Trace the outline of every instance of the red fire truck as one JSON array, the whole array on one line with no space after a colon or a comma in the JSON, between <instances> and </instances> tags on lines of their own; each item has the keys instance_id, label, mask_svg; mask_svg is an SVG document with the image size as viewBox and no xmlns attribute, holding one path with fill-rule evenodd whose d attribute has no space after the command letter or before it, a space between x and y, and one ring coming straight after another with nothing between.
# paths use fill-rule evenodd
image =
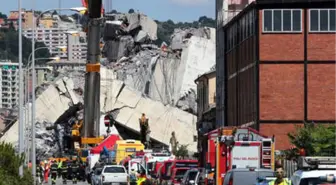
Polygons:
<instances>
[{"instance_id":1,"label":"red fire truck","mask_svg":"<svg viewBox=\"0 0 336 185\"><path fill-rule=\"evenodd\" d=\"M227 171L233 168L245 168L249 167L256 168L263 168L274 169L274 138L268 138L262 135L255 130L250 128L240 128L227 127L218 129L212 131L207 134L208 140L207 150L202 154L205 155L206 167L207 173L205 181L207 185L215 184L220 185L222 184L222 180Z\"/></svg>"}]
</instances>

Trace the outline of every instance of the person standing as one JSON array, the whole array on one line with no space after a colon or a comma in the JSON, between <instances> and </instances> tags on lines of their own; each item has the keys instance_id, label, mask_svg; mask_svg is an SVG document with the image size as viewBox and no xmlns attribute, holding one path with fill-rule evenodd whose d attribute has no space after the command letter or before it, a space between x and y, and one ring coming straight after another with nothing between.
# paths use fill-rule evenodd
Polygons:
<instances>
[{"instance_id":1,"label":"person standing","mask_svg":"<svg viewBox=\"0 0 336 185\"><path fill-rule=\"evenodd\" d=\"M175 136L175 132L174 131L171 133L170 144L170 152L174 154L175 156L177 149L177 141Z\"/></svg>"},{"instance_id":2,"label":"person standing","mask_svg":"<svg viewBox=\"0 0 336 185\"><path fill-rule=\"evenodd\" d=\"M45 183L48 183L49 174L50 170L50 165L47 160L45 160L44 165L44 179Z\"/></svg>"},{"instance_id":3,"label":"person standing","mask_svg":"<svg viewBox=\"0 0 336 185\"><path fill-rule=\"evenodd\" d=\"M272 181L269 182L268 185L291 185L291 182L284 178L284 171L282 167L277 167L275 172L276 174L276 179Z\"/></svg>"},{"instance_id":4,"label":"person standing","mask_svg":"<svg viewBox=\"0 0 336 185\"><path fill-rule=\"evenodd\" d=\"M79 173L79 166L78 161L73 161L73 163L71 167L72 171L72 180L73 184L76 184L78 179Z\"/></svg>"},{"instance_id":5,"label":"person standing","mask_svg":"<svg viewBox=\"0 0 336 185\"><path fill-rule=\"evenodd\" d=\"M68 171L68 166L66 162L64 162L63 164L62 162L61 171L63 182L64 185L67 181Z\"/></svg>"},{"instance_id":6,"label":"person standing","mask_svg":"<svg viewBox=\"0 0 336 185\"><path fill-rule=\"evenodd\" d=\"M58 169L58 165L56 161L57 160L54 160L51 165L50 168L51 172L51 176L52 184L56 184L57 175Z\"/></svg>"}]
</instances>

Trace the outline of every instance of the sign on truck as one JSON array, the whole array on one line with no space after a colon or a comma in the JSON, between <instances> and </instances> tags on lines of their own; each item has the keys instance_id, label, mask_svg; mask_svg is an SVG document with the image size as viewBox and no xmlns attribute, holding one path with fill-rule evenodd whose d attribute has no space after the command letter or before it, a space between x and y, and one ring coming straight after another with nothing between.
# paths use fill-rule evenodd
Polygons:
<instances>
[{"instance_id":1,"label":"sign on truck","mask_svg":"<svg viewBox=\"0 0 336 185\"><path fill-rule=\"evenodd\" d=\"M231 164L237 168L244 168L249 167L260 168L261 161L260 160L261 142L250 142L246 141L248 142L236 142L232 150Z\"/></svg>"}]
</instances>

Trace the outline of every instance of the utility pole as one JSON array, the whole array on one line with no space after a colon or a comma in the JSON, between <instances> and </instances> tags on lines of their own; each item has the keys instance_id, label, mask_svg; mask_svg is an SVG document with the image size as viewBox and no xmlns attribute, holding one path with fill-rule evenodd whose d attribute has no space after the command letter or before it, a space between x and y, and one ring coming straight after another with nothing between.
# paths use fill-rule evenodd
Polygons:
<instances>
[{"instance_id":1,"label":"utility pole","mask_svg":"<svg viewBox=\"0 0 336 185\"><path fill-rule=\"evenodd\" d=\"M31 138L32 146L31 154L32 160L31 158L32 164L32 173L34 181L34 184L36 184L36 138L35 140L36 134L35 136L36 130L35 124L36 104L35 90L36 84L36 79L35 60L35 35L36 31L35 14L34 7L35 9L35 0L32 0L32 4L33 8L32 13L33 13L32 20L33 25L32 32L32 97L31 116L31 134L32 140Z\"/></svg>"},{"instance_id":2,"label":"utility pole","mask_svg":"<svg viewBox=\"0 0 336 185\"><path fill-rule=\"evenodd\" d=\"M19 154L25 153L24 152L24 115L23 111L24 107L24 101L23 103L24 98L23 87L24 89L23 80L23 72L22 53L22 15L21 4L21 0L18 0L19 22L19 39L18 37L19 43ZM23 163L19 168L19 174L22 178L23 176Z\"/></svg>"},{"instance_id":3,"label":"utility pole","mask_svg":"<svg viewBox=\"0 0 336 185\"><path fill-rule=\"evenodd\" d=\"M88 42L87 59L85 79L84 105L84 133L85 137L96 137L98 132L100 115L100 71L100 36L101 18L101 14L102 0L89 0L88 3L89 23L88 30Z\"/></svg>"}]
</instances>

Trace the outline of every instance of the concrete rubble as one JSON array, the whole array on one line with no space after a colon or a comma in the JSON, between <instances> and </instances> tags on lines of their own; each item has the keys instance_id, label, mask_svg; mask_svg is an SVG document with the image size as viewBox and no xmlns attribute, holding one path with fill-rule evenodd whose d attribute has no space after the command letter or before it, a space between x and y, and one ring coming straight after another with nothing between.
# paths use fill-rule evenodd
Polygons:
<instances>
[{"instance_id":1,"label":"concrete rubble","mask_svg":"<svg viewBox=\"0 0 336 185\"><path fill-rule=\"evenodd\" d=\"M101 112L103 114L112 110L119 110L112 113L118 122L133 130L140 131L138 120L144 111L149 119L152 138L168 145L170 137L172 131L175 131L177 138L181 144L189 144L190 151L196 151L196 144L193 140L193 136L196 135L196 116L169 105L163 105L160 101L155 101L143 96L142 93L126 85L121 81L113 79L113 71L106 69L102 69L101 94ZM59 139L54 131L47 131L46 128L51 126L61 114L73 104L83 100L83 96L77 93L78 87L83 89L84 81L83 72L79 72L70 74L64 71L54 82L49 84L43 92L38 97L36 103L36 115L37 119L36 127L37 149L38 155L43 157L50 156L59 150L56 141ZM0 138L0 141L8 142L17 145L18 137L18 121ZM101 119L101 132L104 132L103 123ZM62 134L62 127L58 128L60 137ZM68 78L69 74L73 78ZM103 136L105 133L101 133Z\"/></svg>"},{"instance_id":2,"label":"concrete rubble","mask_svg":"<svg viewBox=\"0 0 336 185\"><path fill-rule=\"evenodd\" d=\"M157 39L157 25L155 21L142 14L134 13L132 14L116 14L106 22L103 35L104 47L102 52L107 61L102 64L107 66L101 70L101 110L102 114L112 111L116 121L133 130L139 131L138 120L143 112L149 119L151 134L152 138L168 145L171 133L174 130L177 138L181 144L188 144L189 151L196 151L196 142L193 141L196 134L196 107L196 85L194 81L198 76L210 70L215 64L215 28L200 28L176 29L171 37L171 45L166 47L159 47L151 43ZM46 128L52 125L58 117L74 103L83 101L84 71L59 71L60 75L54 81L39 87L36 110L37 121L36 125L37 147L40 156L49 156L58 150L57 142L58 136L52 131L47 131ZM18 139L18 123L16 123L2 136L0 140L16 144ZM101 120L101 134L104 134L103 120ZM63 134L60 126L59 135ZM114 127L113 132L117 133Z\"/></svg>"},{"instance_id":3,"label":"concrete rubble","mask_svg":"<svg viewBox=\"0 0 336 185\"><path fill-rule=\"evenodd\" d=\"M110 63L109 67L113 69L118 79L123 81L128 85L140 91L147 96L155 100L160 101L166 105L169 104L196 113L196 105L195 100L196 85L194 81L198 76L210 70L211 67L215 65L215 29L206 27L200 28L176 29L171 37L171 45L168 47L168 51L164 51L156 46L149 44L156 39L156 31L157 27L156 23L149 18L141 14L134 13L132 14L119 14L114 16L113 21L118 20L123 23L106 24L105 33L114 33L105 35L104 40L105 41L104 52ZM194 103L185 100L194 98ZM112 30L124 30L117 32Z\"/></svg>"}]
</instances>

